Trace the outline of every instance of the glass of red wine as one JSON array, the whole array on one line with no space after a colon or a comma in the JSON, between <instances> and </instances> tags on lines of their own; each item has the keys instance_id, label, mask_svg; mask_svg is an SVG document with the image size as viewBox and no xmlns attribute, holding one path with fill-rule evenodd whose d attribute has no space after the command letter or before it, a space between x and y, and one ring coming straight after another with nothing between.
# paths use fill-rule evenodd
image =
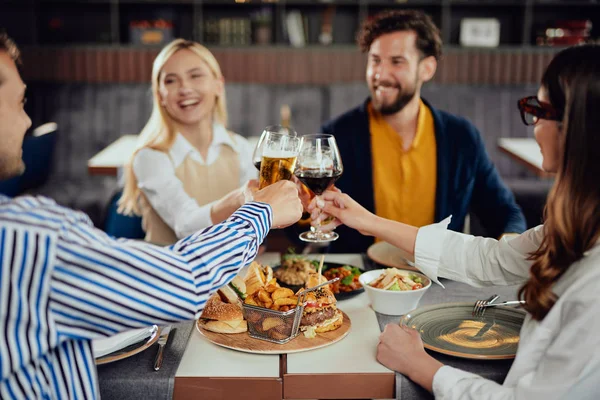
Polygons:
<instances>
[{"instance_id":1,"label":"glass of red wine","mask_svg":"<svg viewBox=\"0 0 600 400\"><path fill-rule=\"evenodd\" d=\"M328 189L332 187L337 180L342 175L343 167L337 144L333 135L325 134L302 135L299 153L294 174L315 196L319 196ZM333 241L339 238L338 234L334 232L322 232L319 225L306 232L299 235L300 239L307 242L320 243Z\"/></svg>"},{"instance_id":2,"label":"glass of red wine","mask_svg":"<svg viewBox=\"0 0 600 400\"><path fill-rule=\"evenodd\" d=\"M297 133L291 128L287 128L280 125L272 125L265 128L262 133L258 141L254 150L252 160L253 164L258 171L260 171L261 164L263 155L263 151L264 147L268 140L269 136L274 135L282 135L297 136Z\"/></svg>"}]
</instances>

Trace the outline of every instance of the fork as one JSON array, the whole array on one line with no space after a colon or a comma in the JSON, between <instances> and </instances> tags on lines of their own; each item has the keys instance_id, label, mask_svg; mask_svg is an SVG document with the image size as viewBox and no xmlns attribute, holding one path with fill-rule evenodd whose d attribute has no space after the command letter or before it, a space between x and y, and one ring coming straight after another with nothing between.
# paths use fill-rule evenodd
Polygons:
<instances>
[{"instance_id":1,"label":"fork","mask_svg":"<svg viewBox=\"0 0 600 400\"><path fill-rule=\"evenodd\" d=\"M478 300L476 301L472 311L472 316L475 317L482 317L484 312L485 312L485 307L492 304L493 302L497 300L499 296L496 293L489 298L485 300Z\"/></svg>"}]
</instances>

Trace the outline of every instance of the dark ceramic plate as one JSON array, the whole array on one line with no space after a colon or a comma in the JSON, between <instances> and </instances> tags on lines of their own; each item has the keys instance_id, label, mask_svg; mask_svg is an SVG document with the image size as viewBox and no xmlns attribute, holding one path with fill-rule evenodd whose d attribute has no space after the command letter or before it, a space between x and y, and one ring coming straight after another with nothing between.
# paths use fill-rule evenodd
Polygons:
<instances>
[{"instance_id":1,"label":"dark ceramic plate","mask_svg":"<svg viewBox=\"0 0 600 400\"><path fill-rule=\"evenodd\" d=\"M350 292L344 292L336 293L335 296L338 301L348 299L353 297L363 292L364 292L364 288L362 287ZM323 268L324 273L327 269L334 268L340 268L347 265L353 267L352 265L332 262L325 262ZM295 292L303 288L303 285L289 285L282 282L278 280L280 286L289 288ZM274 272L282 266L279 265L272 268Z\"/></svg>"}]
</instances>

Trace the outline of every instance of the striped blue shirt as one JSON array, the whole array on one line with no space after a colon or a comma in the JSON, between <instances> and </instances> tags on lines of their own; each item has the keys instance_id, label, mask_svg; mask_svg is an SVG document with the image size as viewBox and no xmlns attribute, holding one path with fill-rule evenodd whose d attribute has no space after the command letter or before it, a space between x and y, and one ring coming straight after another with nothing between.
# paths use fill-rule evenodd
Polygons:
<instances>
[{"instance_id":1,"label":"striped blue shirt","mask_svg":"<svg viewBox=\"0 0 600 400\"><path fill-rule=\"evenodd\" d=\"M86 215L57 205L54 201L40 197L23 197L12 199L0 197L0 399L99 399L95 364L91 346L91 339L109 336L124 330L197 318L210 294L233 278L238 270L253 259L272 222L271 207L262 203L247 203L224 222L196 233L167 248L136 241L117 240L94 228Z\"/></svg>"}]
</instances>

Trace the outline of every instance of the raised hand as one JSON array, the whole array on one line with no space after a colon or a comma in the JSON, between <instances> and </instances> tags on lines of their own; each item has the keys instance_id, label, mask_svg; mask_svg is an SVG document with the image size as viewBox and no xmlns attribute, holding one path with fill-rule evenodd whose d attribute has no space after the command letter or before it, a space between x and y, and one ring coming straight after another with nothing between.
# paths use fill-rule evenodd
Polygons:
<instances>
[{"instance_id":1,"label":"raised hand","mask_svg":"<svg viewBox=\"0 0 600 400\"><path fill-rule=\"evenodd\" d=\"M272 228L283 228L291 225L295 223L301 218L303 207L298 195L298 191L296 186L292 181L282 180L254 193L253 197L254 201L266 203L270 205L272 209L273 217Z\"/></svg>"},{"instance_id":2,"label":"raised hand","mask_svg":"<svg viewBox=\"0 0 600 400\"><path fill-rule=\"evenodd\" d=\"M377 217L359 204L346 194L333 190L335 191L326 191L323 195L313 200L307 209L311 212L311 224L318 224L325 223L320 227L324 231L334 229L341 224L343 224L357 230L365 235L371 235L373 234L371 229ZM335 218L329 221L330 216Z\"/></svg>"}]
</instances>

